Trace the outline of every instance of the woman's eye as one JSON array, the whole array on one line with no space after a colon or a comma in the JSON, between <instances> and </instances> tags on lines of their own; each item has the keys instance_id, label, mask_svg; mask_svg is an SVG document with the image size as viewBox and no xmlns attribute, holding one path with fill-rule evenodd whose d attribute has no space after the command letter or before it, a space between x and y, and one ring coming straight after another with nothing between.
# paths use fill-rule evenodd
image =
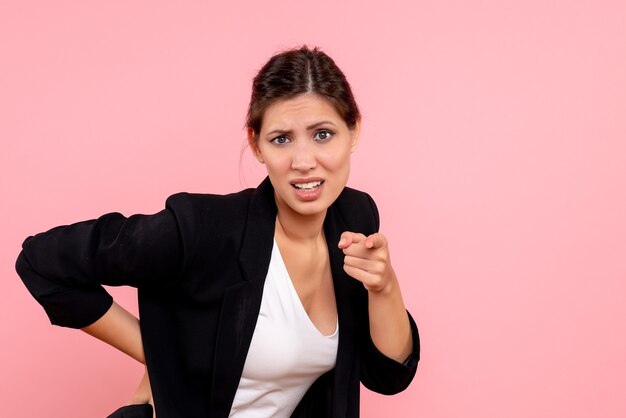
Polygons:
<instances>
[{"instance_id":1,"label":"woman's eye","mask_svg":"<svg viewBox=\"0 0 626 418\"><path fill-rule=\"evenodd\" d=\"M314 139L315 139L322 142L327 140L331 138L333 134L333 132L327 130L324 130L317 132Z\"/></svg>"},{"instance_id":2,"label":"woman's eye","mask_svg":"<svg viewBox=\"0 0 626 418\"><path fill-rule=\"evenodd\" d=\"M275 138L270 141L271 142L275 144L285 144L291 141L288 138L284 136L280 136Z\"/></svg>"}]
</instances>

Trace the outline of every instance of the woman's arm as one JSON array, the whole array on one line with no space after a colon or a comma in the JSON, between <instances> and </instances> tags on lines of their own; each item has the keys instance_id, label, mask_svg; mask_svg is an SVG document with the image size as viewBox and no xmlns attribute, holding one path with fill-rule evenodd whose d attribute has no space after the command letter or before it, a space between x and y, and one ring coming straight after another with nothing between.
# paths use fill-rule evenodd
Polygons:
<instances>
[{"instance_id":1,"label":"woman's arm","mask_svg":"<svg viewBox=\"0 0 626 418\"><path fill-rule=\"evenodd\" d=\"M367 237L363 234L344 232L338 246L343 249L345 255L344 262L344 269L349 275L362 282L368 292L369 329L372 341L378 350L386 356L400 363L404 362L413 351L413 340L411 327L398 282L390 262L387 239L382 234L376 233Z\"/></svg>"},{"instance_id":2,"label":"woman's arm","mask_svg":"<svg viewBox=\"0 0 626 418\"><path fill-rule=\"evenodd\" d=\"M92 324L80 329L88 334L110 345L145 365L145 359L139 323L139 319L114 302L105 314Z\"/></svg>"},{"instance_id":3,"label":"woman's arm","mask_svg":"<svg viewBox=\"0 0 626 418\"><path fill-rule=\"evenodd\" d=\"M28 238L24 242L16 263L16 269L31 294L42 306L53 324L67 327L78 328L114 347L142 363L146 363L138 319L114 302L102 285L128 285L139 287L169 286L172 281L179 277L182 266L182 244L178 223L172 208L166 203L166 209L154 215L134 215L128 218L118 213L107 214L97 219L55 228ZM130 403L153 403L147 371Z\"/></svg>"},{"instance_id":4,"label":"woman's arm","mask_svg":"<svg viewBox=\"0 0 626 418\"><path fill-rule=\"evenodd\" d=\"M368 297L369 327L372 340L379 351L387 356L401 363L405 361L413 351L412 334L407 312L402 297L398 282L394 274L389 283L382 290L368 290Z\"/></svg>"},{"instance_id":5,"label":"woman's arm","mask_svg":"<svg viewBox=\"0 0 626 418\"><path fill-rule=\"evenodd\" d=\"M380 232L367 236L350 232L344 232L339 243L345 254L344 269L349 275L362 282L367 291L367 301L363 300L362 309L366 310L366 319L360 334L360 380L368 388L381 394L394 394L406 389L414 377L419 359L420 345L417 327L405 308L397 279L389 261L389 254L385 237Z\"/></svg>"},{"instance_id":6,"label":"woman's arm","mask_svg":"<svg viewBox=\"0 0 626 418\"><path fill-rule=\"evenodd\" d=\"M115 302L114 301L109 310L100 318L92 324L81 329L86 333L110 345L145 365L145 358L140 330L139 321L136 317ZM147 368L138 386L129 401L127 405L149 404L154 408L154 404Z\"/></svg>"}]
</instances>

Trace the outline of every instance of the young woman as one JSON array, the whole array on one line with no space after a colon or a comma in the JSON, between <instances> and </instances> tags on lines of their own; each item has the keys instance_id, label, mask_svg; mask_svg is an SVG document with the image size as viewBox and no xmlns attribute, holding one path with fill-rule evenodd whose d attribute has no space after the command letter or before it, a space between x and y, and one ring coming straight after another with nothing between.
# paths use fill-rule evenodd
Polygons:
<instances>
[{"instance_id":1,"label":"young woman","mask_svg":"<svg viewBox=\"0 0 626 418\"><path fill-rule=\"evenodd\" d=\"M130 405L117 410L111 417L151 417L153 404L158 418L255 417L359 417L359 382L378 393L393 394L407 388L415 373L419 356L419 341L416 325L406 311L397 279L390 262L387 240L378 230L378 211L369 195L346 187L351 157L359 142L360 114L346 78L330 57L318 50L304 47L273 56L254 79L247 121L248 141L255 158L267 167L268 177L257 188L226 195L175 194L167 199L165 209L156 214L125 217L117 212L26 238L15 267L26 285L55 325L80 328L145 364L147 371ZM137 286L141 322L114 302L101 284Z\"/></svg>"}]
</instances>

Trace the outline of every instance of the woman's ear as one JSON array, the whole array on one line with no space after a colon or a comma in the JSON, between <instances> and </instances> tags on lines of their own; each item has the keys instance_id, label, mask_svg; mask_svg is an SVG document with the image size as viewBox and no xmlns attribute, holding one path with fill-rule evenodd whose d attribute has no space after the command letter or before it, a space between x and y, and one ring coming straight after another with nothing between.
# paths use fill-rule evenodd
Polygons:
<instances>
[{"instance_id":1,"label":"woman's ear","mask_svg":"<svg viewBox=\"0 0 626 418\"><path fill-rule=\"evenodd\" d=\"M247 135L248 143L252 152L254 156L260 163L264 164L264 160L258 145L258 139L253 129L251 128L247 128Z\"/></svg>"},{"instance_id":2,"label":"woman's ear","mask_svg":"<svg viewBox=\"0 0 626 418\"><path fill-rule=\"evenodd\" d=\"M351 137L351 146L350 151L351 153L355 151L358 145L360 140L361 124L361 117L359 117L356 122L354 127L350 129Z\"/></svg>"}]
</instances>

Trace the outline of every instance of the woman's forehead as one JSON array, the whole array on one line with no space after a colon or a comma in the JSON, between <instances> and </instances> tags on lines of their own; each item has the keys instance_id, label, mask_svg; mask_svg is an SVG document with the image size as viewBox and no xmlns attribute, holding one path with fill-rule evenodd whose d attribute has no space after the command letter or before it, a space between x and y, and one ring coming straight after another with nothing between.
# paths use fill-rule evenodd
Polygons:
<instances>
[{"instance_id":1,"label":"woman's forehead","mask_svg":"<svg viewBox=\"0 0 626 418\"><path fill-rule=\"evenodd\" d=\"M313 94L304 94L292 98L279 100L271 104L266 110L263 119L262 130L266 131L277 130L287 130L299 128L303 128L326 121L336 124L343 123L342 119L335 108L328 100Z\"/></svg>"}]
</instances>

